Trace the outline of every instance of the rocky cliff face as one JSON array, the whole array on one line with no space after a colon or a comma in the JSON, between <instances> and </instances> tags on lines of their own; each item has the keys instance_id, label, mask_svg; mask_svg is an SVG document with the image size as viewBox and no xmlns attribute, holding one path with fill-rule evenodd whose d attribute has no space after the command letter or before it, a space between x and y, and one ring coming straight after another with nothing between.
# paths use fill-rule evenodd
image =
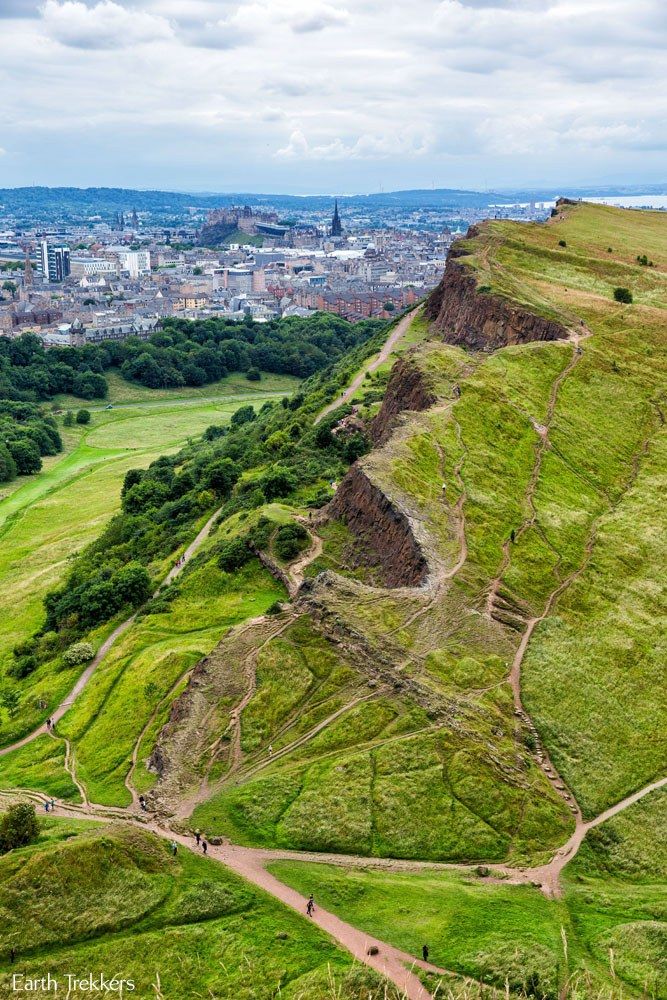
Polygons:
<instances>
[{"instance_id":1,"label":"rocky cliff face","mask_svg":"<svg viewBox=\"0 0 667 1000\"><path fill-rule=\"evenodd\" d=\"M479 292L476 275L456 258L465 255L454 251L449 257L443 278L426 303L425 314L446 342L474 350L491 351L508 345L567 338L567 330L557 322L536 315L496 295Z\"/></svg>"},{"instance_id":2,"label":"rocky cliff face","mask_svg":"<svg viewBox=\"0 0 667 1000\"><path fill-rule=\"evenodd\" d=\"M374 445L378 446L386 442L391 435L397 416L406 410L419 411L425 410L435 403L437 397L430 387L424 374L409 357L398 360L393 367L380 410L370 425L370 432Z\"/></svg>"},{"instance_id":3,"label":"rocky cliff face","mask_svg":"<svg viewBox=\"0 0 667 1000\"><path fill-rule=\"evenodd\" d=\"M329 509L331 516L339 519L348 526L364 549L364 562L381 567L386 586L393 587L423 585L429 569L426 560L412 532L408 518L378 487L373 484L360 466L354 465L342 480Z\"/></svg>"}]
</instances>

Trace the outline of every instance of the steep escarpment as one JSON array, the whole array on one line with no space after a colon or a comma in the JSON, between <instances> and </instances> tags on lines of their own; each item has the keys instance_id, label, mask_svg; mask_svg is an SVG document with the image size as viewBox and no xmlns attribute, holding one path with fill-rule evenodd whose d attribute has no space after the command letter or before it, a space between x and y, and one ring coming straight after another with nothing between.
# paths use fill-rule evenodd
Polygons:
<instances>
[{"instance_id":1,"label":"steep escarpment","mask_svg":"<svg viewBox=\"0 0 667 1000\"><path fill-rule=\"evenodd\" d=\"M437 398L424 372L411 357L402 358L394 365L381 407L370 427L371 438L376 446L384 444L391 436L397 416L404 411L421 411L427 409L435 403Z\"/></svg>"},{"instance_id":2,"label":"steep escarpment","mask_svg":"<svg viewBox=\"0 0 667 1000\"><path fill-rule=\"evenodd\" d=\"M450 256L442 280L426 302L425 315L433 324L434 331L440 333L446 342L474 350L490 351L510 345L539 341L549 341L567 338L568 332L560 323L536 314L497 295L481 291L475 273L458 259L455 253Z\"/></svg>"},{"instance_id":3,"label":"steep escarpment","mask_svg":"<svg viewBox=\"0 0 667 1000\"><path fill-rule=\"evenodd\" d=\"M381 567L385 583L387 587L418 586L425 582L428 571L427 561L413 534L408 517L370 480L362 467L355 465L349 471L343 480L329 508L330 515L346 524L357 538L364 551L365 562Z\"/></svg>"}]
</instances>

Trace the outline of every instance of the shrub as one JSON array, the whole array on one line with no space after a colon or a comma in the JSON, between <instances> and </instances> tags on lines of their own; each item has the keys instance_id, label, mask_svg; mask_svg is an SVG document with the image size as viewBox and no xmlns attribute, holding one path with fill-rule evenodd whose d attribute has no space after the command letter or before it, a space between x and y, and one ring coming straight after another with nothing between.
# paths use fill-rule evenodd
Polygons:
<instances>
[{"instance_id":1,"label":"shrub","mask_svg":"<svg viewBox=\"0 0 667 1000\"><path fill-rule=\"evenodd\" d=\"M77 411L76 418L76 423L81 425L85 425L90 423L91 417L90 411L86 409L81 409Z\"/></svg>"},{"instance_id":2,"label":"shrub","mask_svg":"<svg viewBox=\"0 0 667 1000\"><path fill-rule=\"evenodd\" d=\"M255 413L252 405L248 404L237 409L232 415L230 423L234 427L238 427L255 419Z\"/></svg>"},{"instance_id":3,"label":"shrub","mask_svg":"<svg viewBox=\"0 0 667 1000\"><path fill-rule=\"evenodd\" d=\"M73 666L88 662L94 658L95 651L91 643L84 641L72 645L63 653L63 658L68 665Z\"/></svg>"},{"instance_id":4,"label":"shrub","mask_svg":"<svg viewBox=\"0 0 667 1000\"><path fill-rule=\"evenodd\" d=\"M310 537L306 529L301 525L297 523L291 523L282 526L278 529L274 543L274 548L277 555L284 560L289 560L293 559L302 551L307 547Z\"/></svg>"},{"instance_id":5,"label":"shrub","mask_svg":"<svg viewBox=\"0 0 667 1000\"><path fill-rule=\"evenodd\" d=\"M566 241L562 239L560 239L558 244L560 247L565 248L567 245Z\"/></svg>"},{"instance_id":6,"label":"shrub","mask_svg":"<svg viewBox=\"0 0 667 1000\"><path fill-rule=\"evenodd\" d=\"M261 374L258 368L250 367L246 374L246 378L248 381L259 382L261 379Z\"/></svg>"},{"instance_id":7,"label":"shrub","mask_svg":"<svg viewBox=\"0 0 667 1000\"><path fill-rule=\"evenodd\" d=\"M221 547L218 559L218 564L219 568L226 572L232 572L240 568L248 562L253 555L243 539L236 538L224 543Z\"/></svg>"},{"instance_id":8,"label":"shrub","mask_svg":"<svg viewBox=\"0 0 667 1000\"><path fill-rule=\"evenodd\" d=\"M625 287L618 287L614 289L614 299L618 302L627 304L631 304L633 301L633 296L631 291Z\"/></svg>"},{"instance_id":9,"label":"shrub","mask_svg":"<svg viewBox=\"0 0 667 1000\"><path fill-rule=\"evenodd\" d=\"M11 805L0 821L0 853L5 853L13 849L33 843L39 836L39 826L34 807L26 803Z\"/></svg>"},{"instance_id":10,"label":"shrub","mask_svg":"<svg viewBox=\"0 0 667 1000\"><path fill-rule=\"evenodd\" d=\"M21 680L30 675L37 668L37 658L33 655L23 655L16 658L14 662L8 667L7 674L17 680Z\"/></svg>"}]
</instances>

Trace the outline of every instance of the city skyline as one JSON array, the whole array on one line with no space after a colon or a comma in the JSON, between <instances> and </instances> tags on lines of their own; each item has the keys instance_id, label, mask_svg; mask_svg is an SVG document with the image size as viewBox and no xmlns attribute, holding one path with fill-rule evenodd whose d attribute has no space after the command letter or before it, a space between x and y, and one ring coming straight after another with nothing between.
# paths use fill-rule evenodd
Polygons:
<instances>
[{"instance_id":1,"label":"city skyline","mask_svg":"<svg viewBox=\"0 0 667 1000\"><path fill-rule=\"evenodd\" d=\"M192 191L280 191L297 194L329 192L341 195L393 189L443 187L482 189L559 185L648 184L664 181L667 103L661 60L667 29L667 11L655 0L583 0L575 5L564 0L418 0L409 6L368 0L217 3L206 0L5 0L0 7L0 62L3 67L3 100L0 110L0 187L27 185L117 186Z\"/></svg>"}]
</instances>

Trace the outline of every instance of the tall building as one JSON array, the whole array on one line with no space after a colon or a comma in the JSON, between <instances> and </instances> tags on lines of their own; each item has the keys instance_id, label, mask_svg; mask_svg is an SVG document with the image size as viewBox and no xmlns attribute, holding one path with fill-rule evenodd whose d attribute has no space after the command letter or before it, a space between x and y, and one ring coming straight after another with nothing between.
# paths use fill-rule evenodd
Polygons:
<instances>
[{"instance_id":1,"label":"tall building","mask_svg":"<svg viewBox=\"0 0 667 1000\"><path fill-rule=\"evenodd\" d=\"M50 243L46 240L42 240L39 249L39 255L43 277L49 282L62 282L70 273L70 249L66 245Z\"/></svg>"},{"instance_id":2,"label":"tall building","mask_svg":"<svg viewBox=\"0 0 667 1000\"><path fill-rule=\"evenodd\" d=\"M331 237L337 237L341 236L343 231L338 209L338 203L336 198L330 233Z\"/></svg>"}]
</instances>

